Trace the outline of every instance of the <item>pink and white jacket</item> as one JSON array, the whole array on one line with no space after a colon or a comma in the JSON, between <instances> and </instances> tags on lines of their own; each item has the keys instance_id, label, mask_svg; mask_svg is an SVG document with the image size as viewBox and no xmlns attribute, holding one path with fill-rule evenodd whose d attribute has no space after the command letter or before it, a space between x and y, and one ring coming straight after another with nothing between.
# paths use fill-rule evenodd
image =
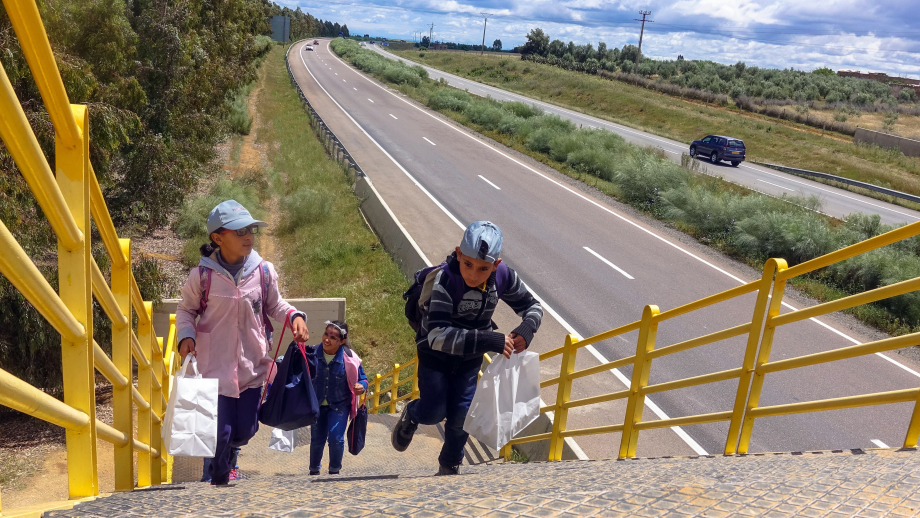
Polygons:
<instances>
[{"instance_id":1,"label":"pink and white jacket","mask_svg":"<svg viewBox=\"0 0 920 518\"><path fill-rule=\"evenodd\" d=\"M202 297L202 286L198 267L192 269L182 290L182 300L178 305L176 313L177 344L189 337L195 340L198 368L204 378L217 378L219 382L219 395L236 398L244 390L261 386L267 376L272 359L261 314L261 306L265 303L267 315L278 323L301 315L306 323L306 314L298 311L281 297L278 289L277 275L272 264L266 262L270 275L266 300L262 301L261 271L262 258L253 250L247 258L236 280L219 265L215 257L202 257L199 264L212 270L211 281L206 310L198 318L198 311Z\"/></svg>"}]
</instances>

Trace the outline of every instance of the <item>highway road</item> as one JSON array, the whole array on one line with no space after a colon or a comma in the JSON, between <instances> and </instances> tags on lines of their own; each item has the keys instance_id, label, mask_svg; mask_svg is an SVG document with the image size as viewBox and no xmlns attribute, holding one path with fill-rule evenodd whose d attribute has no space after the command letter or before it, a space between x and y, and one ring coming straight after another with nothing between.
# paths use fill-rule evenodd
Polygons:
<instances>
[{"instance_id":1,"label":"highway road","mask_svg":"<svg viewBox=\"0 0 920 518\"><path fill-rule=\"evenodd\" d=\"M872 198L745 162L736 168L724 162L715 166L707 162L705 166L709 173L760 192L774 196L817 196L822 202L822 213L841 218L853 213L879 214L883 222L893 224L914 222L920 220L919 212ZM689 143L683 143L593 117L571 110L447 73L421 64L427 70L431 78L437 80L442 78L452 86L465 90L474 95L487 96L500 101L520 101L539 106L546 112L554 114L585 127L601 128L618 133L627 141L640 145L660 148L675 162L680 163L681 154L689 152ZM416 65L420 64L396 56L377 45L365 45L385 57ZM792 168L796 164L784 164Z\"/></svg>"},{"instance_id":2,"label":"highway road","mask_svg":"<svg viewBox=\"0 0 920 518\"><path fill-rule=\"evenodd\" d=\"M289 53L293 75L311 100L328 95L355 125L347 133L365 132L419 188L398 200L388 200L388 204L435 202L458 226L432 230L453 233L472 221L486 219L496 222L505 232L505 259L572 333L589 336L638 319L645 304L658 304L663 311L754 279L750 271L710 251L681 243L653 224L641 222L616 207L574 189L419 106L354 69L332 54L325 40L310 53L300 43ZM760 419L755 426L751 451L793 451L901 445L912 407L904 404ZM916 387L920 381L920 366L899 355L887 353L768 376L760 404L769 405ZM650 382L657 383L739 367L743 351L744 340L734 339L654 360ZM658 348L750 321L753 305L753 295L664 323L658 331ZM812 319L778 331L772 357L778 359L847 346L867 338ZM660 415L673 417L731 409L736 385L731 381L654 395L652 399ZM697 452L721 453L728 423L715 423L679 429L681 439ZM635 333L585 348L601 362L635 354ZM622 369L602 382L601 375L586 379L593 383L609 383L610 392L624 388L611 378L627 381L630 369ZM361 164L371 179L375 181L373 164ZM620 416L611 416L610 425L618 421Z\"/></svg>"}]
</instances>

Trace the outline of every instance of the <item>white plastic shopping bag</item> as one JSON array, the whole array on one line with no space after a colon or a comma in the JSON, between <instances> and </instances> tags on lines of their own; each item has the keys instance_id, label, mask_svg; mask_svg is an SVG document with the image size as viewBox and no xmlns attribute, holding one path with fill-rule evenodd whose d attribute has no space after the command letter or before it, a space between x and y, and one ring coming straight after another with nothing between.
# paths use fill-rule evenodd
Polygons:
<instances>
[{"instance_id":1,"label":"white plastic shopping bag","mask_svg":"<svg viewBox=\"0 0 920 518\"><path fill-rule=\"evenodd\" d=\"M269 449L290 453L294 450L296 439L296 430L285 431L278 428L273 428L269 444Z\"/></svg>"},{"instance_id":2,"label":"white plastic shopping bag","mask_svg":"<svg viewBox=\"0 0 920 518\"><path fill-rule=\"evenodd\" d=\"M524 352L511 355L511 359L507 359L500 355L483 373L463 426L464 430L490 448L498 450L506 444L539 416L540 404L540 379L539 356L536 352Z\"/></svg>"},{"instance_id":3,"label":"white plastic shopping bag","mask_svg":"<svg viewBox=\"0 0 920 518\"><path fill-rule=\"evenodd\" d=\"M170 456L214 457L217 439L218 379L203 379L197 368L197 361L192 354L188 354L180 370L175 376L171 394L163 420L162 432L163 446ZM195 375L188 375L189 364L192 368Z\"/></svg>"}]
</instances>

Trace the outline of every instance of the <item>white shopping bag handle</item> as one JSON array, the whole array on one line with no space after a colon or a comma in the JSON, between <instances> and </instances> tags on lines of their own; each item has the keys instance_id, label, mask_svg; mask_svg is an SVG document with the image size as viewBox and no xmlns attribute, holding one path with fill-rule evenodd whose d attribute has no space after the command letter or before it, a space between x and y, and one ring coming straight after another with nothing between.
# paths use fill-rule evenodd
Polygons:
<instances>
[{"instance_id":1,"label":"white shopping bag handle","mask_svg":"<svg viewBox=\"0 0 920 518\"><path fill-rule=\"evenodd\" d=\"M179 378L185 378L189 377L186 373L190 363L194 371L194 375L190 378L197 379L202 378L198 370L197 365L197 360L194 355L188 353L176 377Z\"/></svg>"}]
</instances>

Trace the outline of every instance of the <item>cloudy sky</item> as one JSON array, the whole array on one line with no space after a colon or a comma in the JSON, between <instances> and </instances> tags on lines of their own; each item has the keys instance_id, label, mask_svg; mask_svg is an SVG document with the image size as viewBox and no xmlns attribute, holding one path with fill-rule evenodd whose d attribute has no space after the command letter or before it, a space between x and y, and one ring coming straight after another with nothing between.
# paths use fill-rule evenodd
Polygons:
<instances>
[{"instance_id":1,"label":"cloudy sky","mask_svg":"<svg viewBox=\"0 0 920 518\"><path fill-rule=\"evenodd\" d=\"M920 0L878 0L873 2L849 0L661 0L509 0L502 2L494 0L378 0L363 2L336 0L319 2L306 0L274 0L282 5L298 7L320 18L348 24L351 32L412 40L413 32L428 31L428 24L434 23L434 40L477 44L482 40L482 12L492 13L486 36L487 46L499 38L506 49L522 44L530 29L540 27L553 38L579 43L604 41L611 48L639 42L639 10L651 11L643 40L643 53L655 58L675 59L680 53L688 59L710 59L724 63L743 61L750 65L810 70L822 66L841 69L881 72L920 79Z\"/></svg>"}]
</instances>

